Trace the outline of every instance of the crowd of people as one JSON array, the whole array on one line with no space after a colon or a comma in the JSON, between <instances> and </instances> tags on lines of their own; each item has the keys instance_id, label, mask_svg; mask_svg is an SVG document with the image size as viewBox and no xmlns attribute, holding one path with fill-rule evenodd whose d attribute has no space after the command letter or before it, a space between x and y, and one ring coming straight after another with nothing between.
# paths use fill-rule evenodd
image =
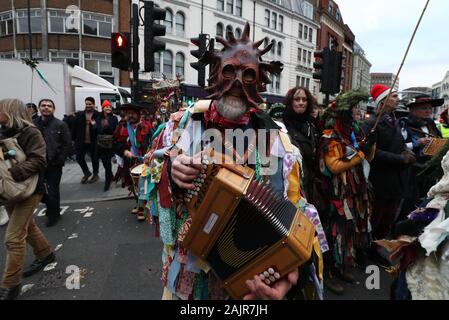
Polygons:
<instances>
[{"instance_id":1,"label":"crowd of people","mask_svg":"<svg viewBox=\"0 0 449 320\"><path fill-rule=\"evenodd\" d=\"M56 258L50 245L34 222L33 211L41 201L47 204L47 226L54 225L59 219L60 194L59 185L65 160L73 147L83 175L80 184L93 183L99 181L99 159L105 168L104 192L108 190L115 178L134 193L136 202L132 211L139 221L150 220L163 244L163 299L226 299L228 295L216 275L181 244L193 220L186 204L186 194L194 194L197 189L196 179L203 174L203 164L196 162L198 145L204 145L201 134L212 128L222 139L226 130L260 130L272 133L268 150L260 150L258 141L245 141L245 154L238 154L235 141L222 140L224 148L233 148L233 154L254 170L256 178L263 181L279 196L287 199L301 210L316 210L327 244L314 246L312 259L270 286L259 274L246 281L249 292L244 299L322 299L324 287L337 294L343 294L347 283L355 283L354 271L356 267L365 268L369 259L383 266L393 266L379 241L394 239L398 234L397 225L408 219L410 213L419 208L428 196L429 189L441 179L443 173L422 174L432 157L426 150L434 140L449 137L447 109L441 116L443 122L438 127L433 120L433 108L442 105L444 101L423 95L414 98L408 105L410 114L397 120L395 111L399 103L399 94L387 86L376 84L369 93L358 90L341 93L323 109L319 109L316 100L306 87L295 87L286 94L285 107L279 106L266 112L259 108L264 101L260 95L269 81L268 73L279 74L282 70L282 63L261 61L263 54L269 51L272 44L260 50L263 41L253 43L249 38L249 25L246 25L241 38L217 39L224 47L223 51L206 53L203 62L212 66L209 84L210 100L199 100L191 107L182 106L165 122L155 127L146 108L137 103L122 104L120 120L114 115L110 101L102 101L101 112L96 110L96 101L90 97L85 98L85 109L67 117L62 121L54 118L55 104L51 99L42 99L37 106L26 106L19 100L0 100L0 120L2 138L17 136L18 142L27 155L27 160L9 169L15 181L22 181L32 175L39 174L39 182L34 193L23 202L5 206L10 220L6 234L7 259L1 287L0 299L14 299L18 294L22 277L36 273ZM368 101L370 95L375 104L375 114L366 120L360 117L359 103ZM260 159L263 152L272 156L279 165L275 172L265 171ZM36 259L28 270L23 271L26 242L33 247ZM111 161L117 155L118 172L113 175ZM92 171L85 160L86 153L91 157ZM403 285L396 298L405 296Z\"/></svg>"}]
</instances>

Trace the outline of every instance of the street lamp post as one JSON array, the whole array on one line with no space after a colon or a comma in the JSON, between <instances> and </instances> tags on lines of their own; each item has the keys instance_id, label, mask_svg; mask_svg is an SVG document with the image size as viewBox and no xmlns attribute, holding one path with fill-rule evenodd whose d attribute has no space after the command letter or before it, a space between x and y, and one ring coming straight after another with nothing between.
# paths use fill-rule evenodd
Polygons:
<instances>
[{"instance_id":1,"label":"street lamp post","mask_svg":"<svg viewBox=\"0 0 449 320\"><path fill-rule=\"evenodd\" d=\"M31 60L33 59L32 48L32 41L31 24L31 20L30 11L31 13L30 6L30 0L27 0L27 4L28 18L28 29L29 47L30 58Z\"/></svg>"}]
</instances>

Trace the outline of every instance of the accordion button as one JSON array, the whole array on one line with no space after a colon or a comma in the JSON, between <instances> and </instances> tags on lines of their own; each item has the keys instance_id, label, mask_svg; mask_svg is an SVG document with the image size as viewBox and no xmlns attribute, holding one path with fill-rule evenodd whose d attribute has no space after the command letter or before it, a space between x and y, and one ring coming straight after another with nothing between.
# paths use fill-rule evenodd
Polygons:
<instances>
[{"instance_id":1,"label":"accordion button","mask_svg":"<svg viewBox=\"0 0 449 320\"><path fill-rule=\"evenodd\" d=\"M269 268L268 271L269 274L273 275L275 272L273 268Z\"/></svg>"},{"instance_id":2,"label":"accordion button","mask_svg":"<svg viewBox=\"0 0 449 320\"><path fill-rule=\"evenodd\" d=\"M267 279L270 275L266 270L263 274Z\"/></svg>"},{"instance_id":3,"label":"accordion button","mask_svg":"<svg viewBox=\"0 0 449 320\"><path fill-rule=\"evenodd\" d=\"M259 276L262 281L266 280L265 279L265 276L262 274L259 275Z\"/></svg>"},{"instance_id":4,"label":"accordion button","mask_svg":"<svg viewBox=\"0 0 449 320\"><path fill-rule=\"evenodd\" d=\"M266 279L264 282L268 285L272 284L271 283L269 279Z\"/></svg>"},{"instance_id":5,"label":"accordion button","mask_svg":"<svg viewBox=\"0 0 449 320\"><path fill-rule=\"evenodd\" d=\"M274 275L274 276L276 279L280 279L280 275L277 271Z\"/></svg>"},{"instance_id":6,"label":"accordion button","mask_svg":"<svg viewBox=\"0 0 449 320\"><path fill-rule=\"evenodd\" d=\"M274 276L270 276L269 279L271 282L275 282L276 280Z\"/></svg>"}]
</instances>

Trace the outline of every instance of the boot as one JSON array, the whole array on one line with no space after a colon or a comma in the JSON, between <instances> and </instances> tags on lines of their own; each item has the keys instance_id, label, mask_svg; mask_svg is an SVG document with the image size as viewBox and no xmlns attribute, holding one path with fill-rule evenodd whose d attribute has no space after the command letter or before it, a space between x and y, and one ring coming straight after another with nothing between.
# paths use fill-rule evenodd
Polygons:
<instances>
[{"instance_id":1,"label":"boot","mask_svg":"<svg viewBox=\"0 0 449 320\"><path fill-rule=\"evenodd\" d=\"M342 295L344 292L344 287L340 284L338 283L336 279L330 278L324 280L324 286L329 290L335 294L340 295Z\"/></svg>"}]
</instances>

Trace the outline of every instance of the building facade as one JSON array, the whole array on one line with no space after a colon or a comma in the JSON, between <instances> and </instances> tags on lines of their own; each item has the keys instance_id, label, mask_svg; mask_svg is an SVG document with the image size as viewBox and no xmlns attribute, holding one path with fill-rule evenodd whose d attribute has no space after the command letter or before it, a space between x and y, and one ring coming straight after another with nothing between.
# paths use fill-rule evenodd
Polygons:
<instances>
[{"instance_id":1,"label":"building facade","mask_svg":"<svg viewBox=\"0 0 449 320\"><path fill-rule=\"evenodd\" d=\"M178 0L174 1L154 0L155 4L166 9L166 18L164 22L166 29L166 34L163 38L166 45L166 51L155 54L155 71L150 73L140 71L139 78L145 80L162 78L162 74L169 79L174 79L177 75L181 75L185 84L193 86L197 85L197 71L190 66L191 62L196 62L196 58L191 55L189 51L198 49L189 40L194 37L198 37L199 33L209 34L211 38L218 36L226 37L227 32L232 32L239 38L247 21L251 24L251 40L265 39L264 45L274 42L272 50L263 56L263 60L278 60L284 64L284 69L281 75L272 77L272 84L268 85L266 96L278 97L275 102L281 102L289 89L297 85L307 86L312 91L317 90L312 80L313 66L313 53L316 47L316 42L319 26L314 20L314 7L309 1L277 0L204 0L202 5L202 0ZM144 63L144 49L142 44L139 49L140 65ZM141 44L143 42L144 32L142 27L140 31ZM221 46L215 43L215 49Z\"/></svg>"},{"instance_id":2,"label":"building facade","mask_svg":"<svg viewBox=\"0 0 449 320\"><path fill-rule=\"evenodd\" d=\"M380 84L385 85L391 87L395 79L396 75L392 73L371 73L371 84L370 89L376 84ZM397 92L399 89L399 77L394 87L394 88Z\"/></svg>"},{"instance_id":3,"label":"building facade","mask_svg":"<svg viewBox=\"0 0 449 320\"><path fill-rule=\"evenodd\" d=\"M353 56L355 37L348 25L344 23L343 18L337 3L331 0L316 0L315 5L317 9L317 14L316 18L320 25L320 29L317 41L317 49L320 50L326 47L336 50L343 53L343 65L341 86L341 90L345 92L352 89L353 79Z\"/></svg>"},{"instance_id":4,"label":"building facade","mask_svg":"<svg viewBox=\"0 0 449 320\"><path fill-rule=\"evenodd\" d=\"M445 101L445 108L449 107L449 71L447 71L442 81L441 81L437 83L432 86L432 94L433 98L443 98Z\"/></svg>"},{"instance_id":5,"label":"building facade","mask_svg":"<svg viewBox=\"0 0 449 320\"><path fill-rule=\"evenodd\" d=\"M78 65L118 85L129 86L129 73L119 71L111 66L111 46L110 42L111 32L120 31L130 31L130 4L129 0L30 0L31 38L32 55L34 59L69 63L73 65ZM0 58L30 58L30 53L28 23L28 9L27 0L1 0L0 5Z\"/></svg>"},{"instance_id":6,"label":"building facade","mask_svg":"<svg viewBox=\"0 0 449 320\"><path fill-rule=\"evenodd\" d=\"M370 70L372 65L367 58L364 51L361 46L357 43L354 44L353 66L352 87L354 89L363 89L369 92L371 88L371 81Z\"/></svg>"}]
</instances>

